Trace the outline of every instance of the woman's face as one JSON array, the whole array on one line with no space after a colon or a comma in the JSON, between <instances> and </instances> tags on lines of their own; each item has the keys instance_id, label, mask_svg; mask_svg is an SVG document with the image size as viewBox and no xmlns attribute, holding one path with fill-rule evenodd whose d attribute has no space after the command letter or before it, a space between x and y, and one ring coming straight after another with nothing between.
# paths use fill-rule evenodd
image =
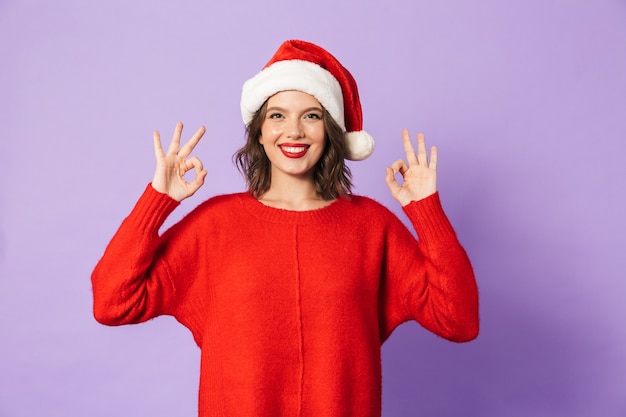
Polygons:
<instances>
[{"instance_id":1,"label":"woman's face","mask_svg":"<svg viewBox=\"0 0 626 417\"><path fill-rule=\"evenodd\" d=\"M321 157L324 149L325 141L325 127L323 119L323 109L319 102L311 95L298 91L281 91L268 99L265 118L262 124L259 141L263 147L272 167L272 180L277 175L287 175L303 177L312 177L313 169Z\"/></svg>"}]
</instances>

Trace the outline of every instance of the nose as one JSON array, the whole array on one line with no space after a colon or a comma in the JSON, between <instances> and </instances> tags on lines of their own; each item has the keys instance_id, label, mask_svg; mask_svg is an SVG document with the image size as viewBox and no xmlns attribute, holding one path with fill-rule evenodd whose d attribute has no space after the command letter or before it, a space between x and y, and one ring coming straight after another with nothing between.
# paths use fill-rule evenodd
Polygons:
<instances>
[{"instance_id":1,"label":"nose","mask_svg":"<svg viewBox=\"0 0 626 417\"><path fill-rule=\"evenodd\" d=\"M295 139L302 138L304 135L300 118L292 118L287 127L287 136L290 138Z\"/></svg>"}]
</instances>

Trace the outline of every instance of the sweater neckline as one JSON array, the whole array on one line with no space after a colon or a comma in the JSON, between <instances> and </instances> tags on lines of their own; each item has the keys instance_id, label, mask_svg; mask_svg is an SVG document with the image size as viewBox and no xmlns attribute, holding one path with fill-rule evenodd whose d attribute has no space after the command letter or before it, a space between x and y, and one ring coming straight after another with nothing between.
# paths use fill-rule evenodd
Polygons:
<instances>
[{"instance_id":1,"label":"sweater neckline","mask_svg":"<svg viewBox=\"0 0 626 417\"><path fill-rule=\"evenodd\" d=\"M245 210L257 218L270 222L296 224L326 223L337 221L341 214L350 203L349 199L345 197L340 197L328 205L317 209L300 211L279 208L268 206L259 201L248 192L238 194L239 200ZM351 200L355 196L350 196Z\"/></svg>"}]
</instances>

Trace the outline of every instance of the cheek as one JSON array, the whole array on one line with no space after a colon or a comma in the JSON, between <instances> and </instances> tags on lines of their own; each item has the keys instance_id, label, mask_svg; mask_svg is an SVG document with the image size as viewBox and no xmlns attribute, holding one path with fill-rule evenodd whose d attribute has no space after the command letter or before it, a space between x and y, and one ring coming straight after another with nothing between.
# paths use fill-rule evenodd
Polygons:
<instances>
[{"instance_id":1,"label":"cheek","mask_svg":"<svg viewBox=\"0 0 626 417\"><path fill-rule=\"evenodd\" d=\"M309 137L313 138L316 142L320 143L324 143L326 134L325 135L325 130L323 126L313 126L309 133Z\"/></svg>"},{"instance_id":2,"label":"cheek","mask_svg":"<svg viewBox=\"0 0 626 417\"><path fill-rule=\"evenodd\" d=\"M261 128L261 129L259 137L259 141L262 145L265 141L265 143L268 143L273 140L273 138L277 137L280 133L276 129L269 126L265 126Z\"/></svg>"}]
</instances>

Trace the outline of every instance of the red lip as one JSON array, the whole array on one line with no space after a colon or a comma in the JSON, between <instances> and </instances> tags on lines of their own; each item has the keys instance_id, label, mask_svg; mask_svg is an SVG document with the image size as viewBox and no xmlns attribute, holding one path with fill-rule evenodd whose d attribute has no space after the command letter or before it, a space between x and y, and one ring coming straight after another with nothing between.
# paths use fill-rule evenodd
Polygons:
<instances>
[{"instance_id":1,"label":"red lip","mask_svg":"<svg viewBox=\"0 0 626 417\"><path fill-rule=\"evenodd\" d=\"M306 154L310 146L301 144L290 144L287 143L279 145L280 150L286 157L295 159L300 158Z\"/></svg>"}]
</instances>

